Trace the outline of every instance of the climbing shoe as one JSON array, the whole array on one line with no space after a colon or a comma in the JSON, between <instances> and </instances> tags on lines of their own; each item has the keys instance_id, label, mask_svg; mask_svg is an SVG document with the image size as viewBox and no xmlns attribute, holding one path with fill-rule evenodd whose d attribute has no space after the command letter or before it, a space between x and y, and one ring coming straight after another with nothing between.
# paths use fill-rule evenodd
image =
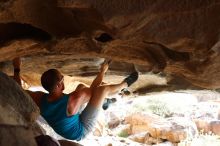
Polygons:
<instances>
[{"instance_id":1,"label":"climbing shoe","mask_svg":"<svg viewBox=\"0 0 220 146\"><path fill-rule=\"evenodd\" d=\"M136 80L137 82L138 76L138 72L136 71L132 73L131 74L123 80L127 83L128 87L134 83Z\"/></svg>"},{"instance_id":2,"label":"climbing shoe","mask_svg":"<svg viewBox=\"0 0 220 146\"><path fill-rule=\"evenodd\" d=\"M105 98L103 105L102 106L103 110L107 110L109 108L110 104L115 103L117 100L114 98L111 99L107 98L106 100Z\"/></svg>"}]
</instances>

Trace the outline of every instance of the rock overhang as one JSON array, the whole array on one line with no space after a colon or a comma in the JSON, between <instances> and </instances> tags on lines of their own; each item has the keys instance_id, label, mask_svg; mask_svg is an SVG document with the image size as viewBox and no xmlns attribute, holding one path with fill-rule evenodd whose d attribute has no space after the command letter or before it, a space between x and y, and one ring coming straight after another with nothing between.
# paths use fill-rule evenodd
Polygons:
<instances>
[{"instance_id":1,"label":"rock overhang","mask_svg":"<svg viewBox=\"0 0 220 146\"><path fill-rule=\"evenodd\" d=\"M220 58L218 53L220 17L218 17L220 5L219 1L201 1L203 2L185 0L181 1L166 1L162 0L158 1L131 0L127 1L117 1L81 0L72 1L60 0L56 1L48 0L7 0L1 2L0 15L0 33L1 43L0 50L2 70L10 70L7 61L19 56L23 58L22 72L27 78L31 79L30 74L35 73L37 77L48 68L58 68L67 75L76 76L94 76L98 70L98 66L103 59L99 58L110 58L114 61L110 68L111 75L125 75L132 70L133 64L143 75L151 73L164 74L173 80L167 82L169 86L195 89L195 88L218 89L220 85L218 81L220 78Z\"/></svg>"}]
</instances>

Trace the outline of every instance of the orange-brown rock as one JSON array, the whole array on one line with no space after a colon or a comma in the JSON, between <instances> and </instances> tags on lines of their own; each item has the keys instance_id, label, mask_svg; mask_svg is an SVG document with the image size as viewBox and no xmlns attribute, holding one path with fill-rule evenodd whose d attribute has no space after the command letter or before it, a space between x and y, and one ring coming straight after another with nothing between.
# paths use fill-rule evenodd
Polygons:
<instances>
[{"instance_id":1,"label":"orange-brown rock","mask_svg":"<svg viewBox=\"0 0 220 146\"><path fill-rule=\"evenodd\" d=\"M185 139L188 137L193 137L198 133L197 128L194 122L188 119L179 117L174 117L165 119L155 115L139 113L135 113L125 118L125 121L131 125L132 129L132 134L142 133L145 132L149 132L150 136L154 138L157 138L170 141L175 143ZM149 138L145 137L145 141L149 140L147 139Z\"/></svg>"},{"instance_id":2,"label":"orange-brown rock","mask_svg":"<svg viewBox=\"0 0 220 146\"><path fill-rule=\"evenodd\" d=\"M157 1L147 0L129 0L125 1L121 0L104 1L100 0L30 0L5 0L0 2L0 53L1 69L8 73L10 68L8 61L18 56L23 57L22 75L30 82L36 82L37 78L30 79L30 75L38 76L48 68L57 68L67 75L76 76L90 76L96 73L100 60L96 57L106 58L110 58L117 62L123 62L123 67L110 68L112 74L118 75L125 74L130 71L125 65L133 63L141 70L142 74L151 71L155 73L162 72L180 77L195 86L203 88L214 89L220 88L220 63L219 48L220 4L218 0L209 1L209 0L198 1L184 0L180 1L170 0L161 0Z\"/></svg>"}]
</instances>

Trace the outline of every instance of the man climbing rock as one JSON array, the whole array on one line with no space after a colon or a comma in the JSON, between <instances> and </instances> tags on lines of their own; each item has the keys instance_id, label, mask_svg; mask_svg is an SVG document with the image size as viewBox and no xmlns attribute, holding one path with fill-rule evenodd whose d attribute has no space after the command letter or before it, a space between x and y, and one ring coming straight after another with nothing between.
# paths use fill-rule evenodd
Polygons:
<instances>
[{"instance_id":1,"label":"man climbing rock","mask_svg":"<svg viewBox=\"0 0 220 146\"><path fill-rule=\"evenodd\" d=\"M92 129L95 124L96 118L105 98L109 95L114 94L131 85L138 79L138 72L135 71L126 78L119 84L105 85L101 85L104 76L109 66L107 62L104 62L101 66L98 74L92 83L90 87L87 87L82 84L79 84L75 91L74 91L69 94L63 94L64 86L64 77L58 70L54 69L50 69L43 73L41 77L41 83L44 89L50 93L46 93L39 91L37 92L27 91L32 98L38 106L42 115L48 123L57 133L65 138L73 140L80 140L84 138ZM20 58L13 59L14 73L14 78L21 86L20 71ZM87 105L83 111L80 114L79 111L80 107L85 103L87 103Z\"/></svg>"}]
</instances>

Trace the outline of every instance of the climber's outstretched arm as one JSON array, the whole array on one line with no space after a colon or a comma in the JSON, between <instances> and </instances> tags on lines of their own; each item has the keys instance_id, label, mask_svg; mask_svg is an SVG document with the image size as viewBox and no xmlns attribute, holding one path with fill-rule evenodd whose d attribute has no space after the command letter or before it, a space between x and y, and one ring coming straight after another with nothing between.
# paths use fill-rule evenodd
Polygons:
<instances>
[{"instance_id":1,"label":"climber's outstretched arm","mask_svg":"<svg viewBox=\"0 0 220 146\"><path fill-rule=\"evenodd\" d=\"M104 62L101 66L100 70L96 77L93 81L90 87L91 91L92 90L97 87L100 86L103 80L103 78L109 67L109 62L110 64L111 60L109 61L108 60L104 61Z\"/></svg>"},{"instance_id":2,"label":"climber's outstretched arm","mask_svg":"<svg viewBox=\"0 0 220 146\"><path fill-rule=\"evenodd\" d=\"M21 86L23 84L21 84L20 69L20 65L21 63L20 58L17 58L13 59L14 75L13 77L16 82ZM27 90L25 90L32 98L37 105L39 106L40 104L41 98L44 94L45 93L40 91L34 92Z\"/></svg>"},{"instance_id":3,"label":"climber's outstretched arm","mask_svg":"<svg viewBox=\"0 0 220 146\"><path fill-rule=\"evenodd\" d=\"M20 70L20 65L21 63L20 58L17 58L13 59L13 61L14 73L13 77L16 82L21 86Z\"/></svg>"}]
</instances>

